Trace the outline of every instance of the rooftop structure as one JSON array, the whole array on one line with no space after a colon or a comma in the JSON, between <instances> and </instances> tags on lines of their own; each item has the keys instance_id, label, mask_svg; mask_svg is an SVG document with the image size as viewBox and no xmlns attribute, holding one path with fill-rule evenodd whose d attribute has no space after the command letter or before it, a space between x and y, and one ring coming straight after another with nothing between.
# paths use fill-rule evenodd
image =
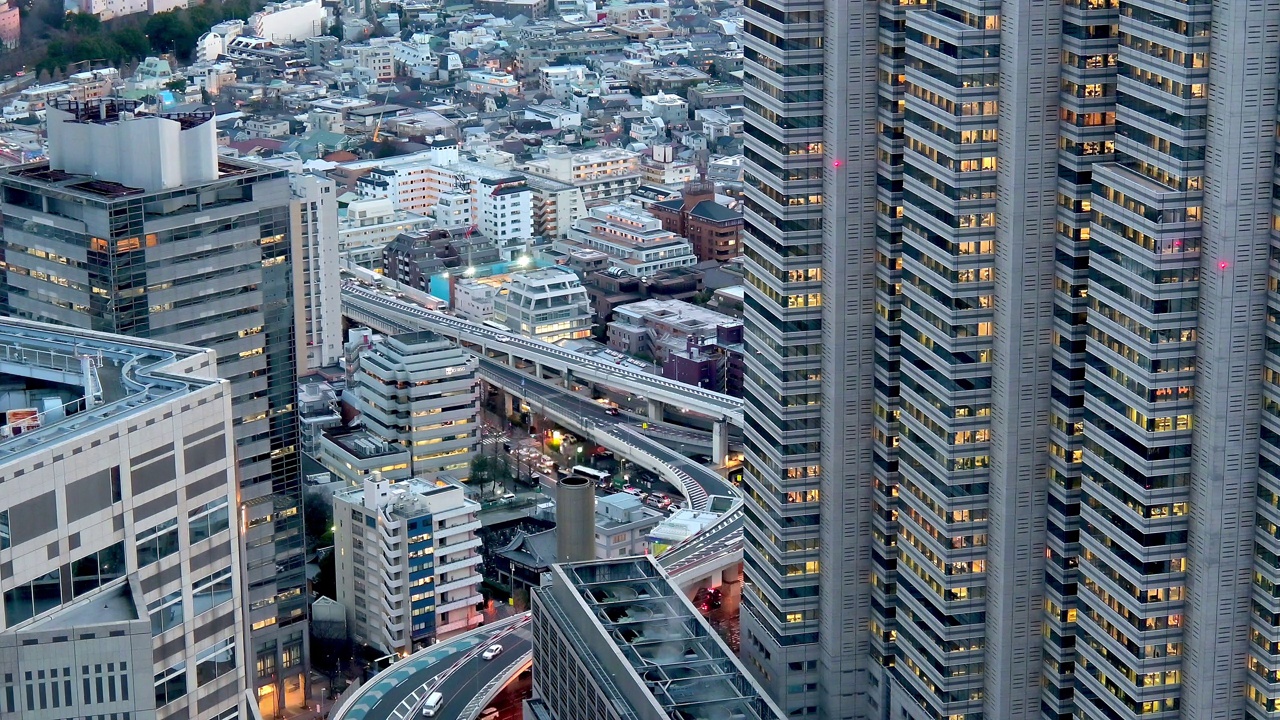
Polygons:
<instances>
[{"instance_id":1,"label":"rooftop structure","mask_svg":"<svg viewBox=\"0 0 1280 720\"><path fill-rule=\"evenodd\" d=\"M780 720L784 717L707 622L650 556L551 566L549 582L531 592L534 632L533 701L558 720L646 720L738 718L745 720Z\"/></svg>"}]
</instances>

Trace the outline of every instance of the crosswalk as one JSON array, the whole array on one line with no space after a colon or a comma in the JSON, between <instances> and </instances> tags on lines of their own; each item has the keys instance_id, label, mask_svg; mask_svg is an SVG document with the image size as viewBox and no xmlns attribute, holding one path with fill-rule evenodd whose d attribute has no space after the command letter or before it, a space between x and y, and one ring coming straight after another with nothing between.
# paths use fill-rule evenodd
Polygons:
<instances>
[{"instance_id":1,"label":"crosswalk","mask_svg":"<svg viewBox=\"0 0 1280 720\"><path fill-rule=\"evenodd\" d=\"M499 445L510 442L511 438L509 433L504 432L502 433L485 435L480 442L482 446L488 446Z\"/></svg>"}]
</instances>

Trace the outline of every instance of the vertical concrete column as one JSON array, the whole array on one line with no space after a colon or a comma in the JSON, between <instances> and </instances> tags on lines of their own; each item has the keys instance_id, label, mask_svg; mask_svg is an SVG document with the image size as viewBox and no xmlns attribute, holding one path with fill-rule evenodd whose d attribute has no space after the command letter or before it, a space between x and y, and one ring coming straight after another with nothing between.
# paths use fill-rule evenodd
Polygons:
<instances>
[{"instance_id":1,"label":"vertical concrete column","mask_svg":"<svg viewBox=\"0 0 1280 720\"><path fill-rule=\"evenodd\" d=\"M664 407L662 402L654 399L647 399L647 414L650 421L659 422L662 420Z\"/></svg>"},{"instance_id":2,"label":"vertical concrete column","mask_svg":"<svg viewBox=\"0 0 1280 720\"><path fill-rule=\"evenodd\" d=\"M562 384L565 389L571 391L572 389L573 378L571 370L567 367L566 367L562 374Z\"/></svg>"},{"instance_id":3,"label":"vertical concrete column","mask_svg":"<svg viewBox=\"0 0 1280 720\"><path fill-rule=\"evenodd\" d=\"M728 438L729 436L727 420L722 419L714 422L712 429L712 458L714 463L718 466L723 466L727 457L728 449Z\"/></svg>"}]
</instances>

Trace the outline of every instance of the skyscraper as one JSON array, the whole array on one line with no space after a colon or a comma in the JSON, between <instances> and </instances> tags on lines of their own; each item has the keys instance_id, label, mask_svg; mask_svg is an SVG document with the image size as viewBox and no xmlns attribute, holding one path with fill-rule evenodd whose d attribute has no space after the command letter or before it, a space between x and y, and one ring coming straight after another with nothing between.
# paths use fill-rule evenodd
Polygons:
<instances>
[{"instance_id":1,"label":"skyscraper","mask_svg":"<svg viewBox=\"0 0 1280 720\"><path fill-rule=\"evenodd\" d=\"M745 5L747 359L745 488L748 494L742 653L792 717L1013 718L1262 717L1280 710L1280 433L1272 408L1280 397L1280 350L1272 351L1280 272L1267 269L1280 244L1280 209L1273 209L1280 5L1260 2L1072 1L833 3L750 0ZM825 124L818 149L812 129L819 116Z\"/></svg>"},{"instance_id":2,"label":"skyscraper","mask_svg":"<svg viewBox=\"0 0 1280 720\"><path fill-rule=\"evenodd\" d=\"M85 103L65 102L48 110L50 161L6 168L0 175L3 198L3 281L0 285L0 311L7 315L215 349L219 376L230 381L244 543L245 622L249 623L252 665L250 680L266 715L283 705L300 708L305 702L306 605L297 422L295 417L296 353L289 180L286 172L218 157L211 113L141 115L130 101L107 99Z\"/></svg>"}]
</instances>

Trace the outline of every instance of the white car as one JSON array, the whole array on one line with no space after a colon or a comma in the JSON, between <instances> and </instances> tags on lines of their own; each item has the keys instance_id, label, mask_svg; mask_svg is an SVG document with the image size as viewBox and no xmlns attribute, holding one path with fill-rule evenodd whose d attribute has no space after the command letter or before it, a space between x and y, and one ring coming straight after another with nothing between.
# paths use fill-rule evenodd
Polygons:
<instances>
[{"instance_id":1,"label":"white car","mask_svg":"<svg viewBox=\"0 0 1280 720\"><path fill-rule=\"evenodd\" d=\"M495 644L488 647L482 654L482 659L486 661L492 660L502 652L503 648L502 644Z\"/></svg>"}]
</instances>

